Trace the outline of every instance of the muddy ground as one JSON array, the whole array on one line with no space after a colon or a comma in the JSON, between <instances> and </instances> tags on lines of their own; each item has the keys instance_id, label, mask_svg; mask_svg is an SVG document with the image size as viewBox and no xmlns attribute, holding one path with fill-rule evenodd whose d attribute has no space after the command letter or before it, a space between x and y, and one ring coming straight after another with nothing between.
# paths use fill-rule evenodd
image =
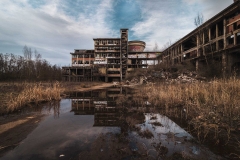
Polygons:
<instances>
[{"instance_id":1,"label":"muddy ground","mask_svg":"<svg viewBox=\"0 0 240 160\"><path fill-rule=\"evenodd\" d=\"M4 154L13 149L21 143L21 141L25 139L28 135L30 133L36 128L44 116L45 115L39 114L25 114L23 115L15 113L15 114L10 115L6 116L1 116L0 119L0 156L1 158Z\"/></svg>"}]
</instances>

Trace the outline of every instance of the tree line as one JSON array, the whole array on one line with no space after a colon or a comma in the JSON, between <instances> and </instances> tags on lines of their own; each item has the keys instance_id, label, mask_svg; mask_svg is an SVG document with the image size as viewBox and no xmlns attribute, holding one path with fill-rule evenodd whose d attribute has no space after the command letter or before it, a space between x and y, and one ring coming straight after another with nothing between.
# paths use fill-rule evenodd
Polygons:
<instances>
[{"instance_id":1,"label":"tree line","mask_svg":"<svg viewBox=\"0 0 240 160\"><path fill-rule=\"evenodd\" d=\"M37 52L37 50L32 51L31 47L24 46L23 51L23 56L15 55L11 53L11 54L5 53L7 54L0 53L0 81L44 81L61 80L61 67L56 65L51 65L47 60L43 59L42 58L41 54Z\"/></svg>"}]
</instances>

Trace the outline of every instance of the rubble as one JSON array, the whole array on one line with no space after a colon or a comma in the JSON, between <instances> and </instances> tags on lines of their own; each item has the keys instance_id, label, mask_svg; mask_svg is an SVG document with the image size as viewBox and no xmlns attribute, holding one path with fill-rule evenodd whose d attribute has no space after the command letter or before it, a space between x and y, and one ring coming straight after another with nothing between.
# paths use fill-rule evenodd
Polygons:
<instances>
[{"instance_id":1,"label":"rubble","mask_svg":"<svg viewBox=\"0 0 240 160\"><path fill-rule=\"evenodd\" d=\"M194 83L204 81L207 79L204 77L199 76L195 71L189 71L179 72L171 71L167 71L161 70L163 71L151 71L144 74L139 75L138 77L134 77L131 79L126 80L125 84L127 85L142 84L153 84L160 81L168 83Z\"/></svg>"}]
</instances>

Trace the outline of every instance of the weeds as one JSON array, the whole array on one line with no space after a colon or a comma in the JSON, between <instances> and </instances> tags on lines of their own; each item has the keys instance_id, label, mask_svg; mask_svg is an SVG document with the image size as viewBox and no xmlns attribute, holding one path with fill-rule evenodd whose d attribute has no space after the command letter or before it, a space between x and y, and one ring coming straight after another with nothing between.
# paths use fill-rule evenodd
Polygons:
<instances>
[{"instance_id":1,"label":"weeds","mask_svg":"<svg viewBox=\"0 0 240 160\"><path fill-rule=\"evenodd\" d=\"M45 101L60 100L61 98L60 96L61 90L59 82L55 82L49 86L43 86L43 84L39 83L31 84L29 83L24 85L23 89L22 90L19 94L13 92L11 93L7 96L8 100L6 105L7 107L6 111L13 111L28 104L33 103L37 103Z\"/></svg>"},{"instance_id":2,"label":"weeds","mask_svg":"<svg viewBox=\"0 0 240 160\"><path fill-rule=\"evenodd\" d=\"M230 140L232 139L231 134L234 132L238 132L240 131L238 126L240 122L240 80L235 77L232 77L228 79L215 79L209 82L187 83L183 84L173 83L161 83L154 85L146 85L142 87L136 96L142 100L134 100L139 104L143 103L147 96L147 102L148 100L153 108L162 108L167 115L172 113L183 119L187 120L189 125L191 126L191 130L198 138L199 142L205 142L210 140L212 144L219 145L227 145Z\"/></svg>"}]
</instances>

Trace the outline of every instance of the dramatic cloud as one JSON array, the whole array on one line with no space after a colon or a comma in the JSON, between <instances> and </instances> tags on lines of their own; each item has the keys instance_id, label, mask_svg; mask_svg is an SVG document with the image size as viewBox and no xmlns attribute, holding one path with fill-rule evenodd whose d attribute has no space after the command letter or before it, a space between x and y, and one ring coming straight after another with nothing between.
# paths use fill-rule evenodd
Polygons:
<instances>
[{"instance_id":1,"label":"dramatic cloud","mask_svg":"<svg viewBox=\"0 0 240 160\"><path fill-rule=\"evenodd\" d=\"M203 13L205 20L210 18L225 8L232 3L232 0L218 0L220 1L214 0L210 1L206 0L184 0L176 2L176 0L160 1L156 0L148 1L140 0L139 2L141 6L141 13L144 20L135 23L135 24L131 29L134 35L135 36L143 40L147 43L147 50L151 50L156 42L159 46L161 48L167 43L171 42L172 43L176 41L193 30L195 28L194 23L194 19L198 13Z\"/></svg>"},{"instance_id":2,"label":"dramatic cloud","mask_svg":"<svg viewBox=\"0 0 240 160\"><path fill-rule=\"evenodd\" d=\"M36 48L44 57L52 63L61 64L66 64L70 63L70 56L69 52L76 48L80 48L89 49L93 48L93 42L92 38L97 37L110 37L114 36L114 32L108 28L106 19L112 8L111 0L99 0L94 9L86 15L83 11L81 12L81 8L85 8L85 5L89 6L91 4L84 4L78 8L80 11L73 16L67 15L68 11L72 9L71 6L65 6L68 4L61 3L57 0L47 2L35 8L25 0L19 1L12 1L4 0L0 2L1 9L0 12L0 30L1 28L0 37L0 52L4 53L7 52L12 52L16 54L22 54L21 52L24 45L32 48Z\"/></svg>"},{"instance_id":3,"label":"dramatic cloud","mask_svg":"<svg viewBox=\"0 0 240 160\"><path fill-rule=\"evenodd\" d=\"M160 48L169 41L173 42L185 35L195 28L193 21L198 12L203 13L206 20L210 18L231 4L233 0L177 0L153 0L149 1L143 0L93 0L89 1L83 0L74 0L70 1L64 0L40 0L36 1L24 0L0 0L0 53L12 53L22 55L22 49L24 45L38 50L42 56L53 64L66 65L70 64L70 53L75 49L93 49L93 38L114 37L120 37L119 28L129 28L129 40L139 39L147 43L147 50L152 50L156 42Z\"/></svg>"}]
</instances>

